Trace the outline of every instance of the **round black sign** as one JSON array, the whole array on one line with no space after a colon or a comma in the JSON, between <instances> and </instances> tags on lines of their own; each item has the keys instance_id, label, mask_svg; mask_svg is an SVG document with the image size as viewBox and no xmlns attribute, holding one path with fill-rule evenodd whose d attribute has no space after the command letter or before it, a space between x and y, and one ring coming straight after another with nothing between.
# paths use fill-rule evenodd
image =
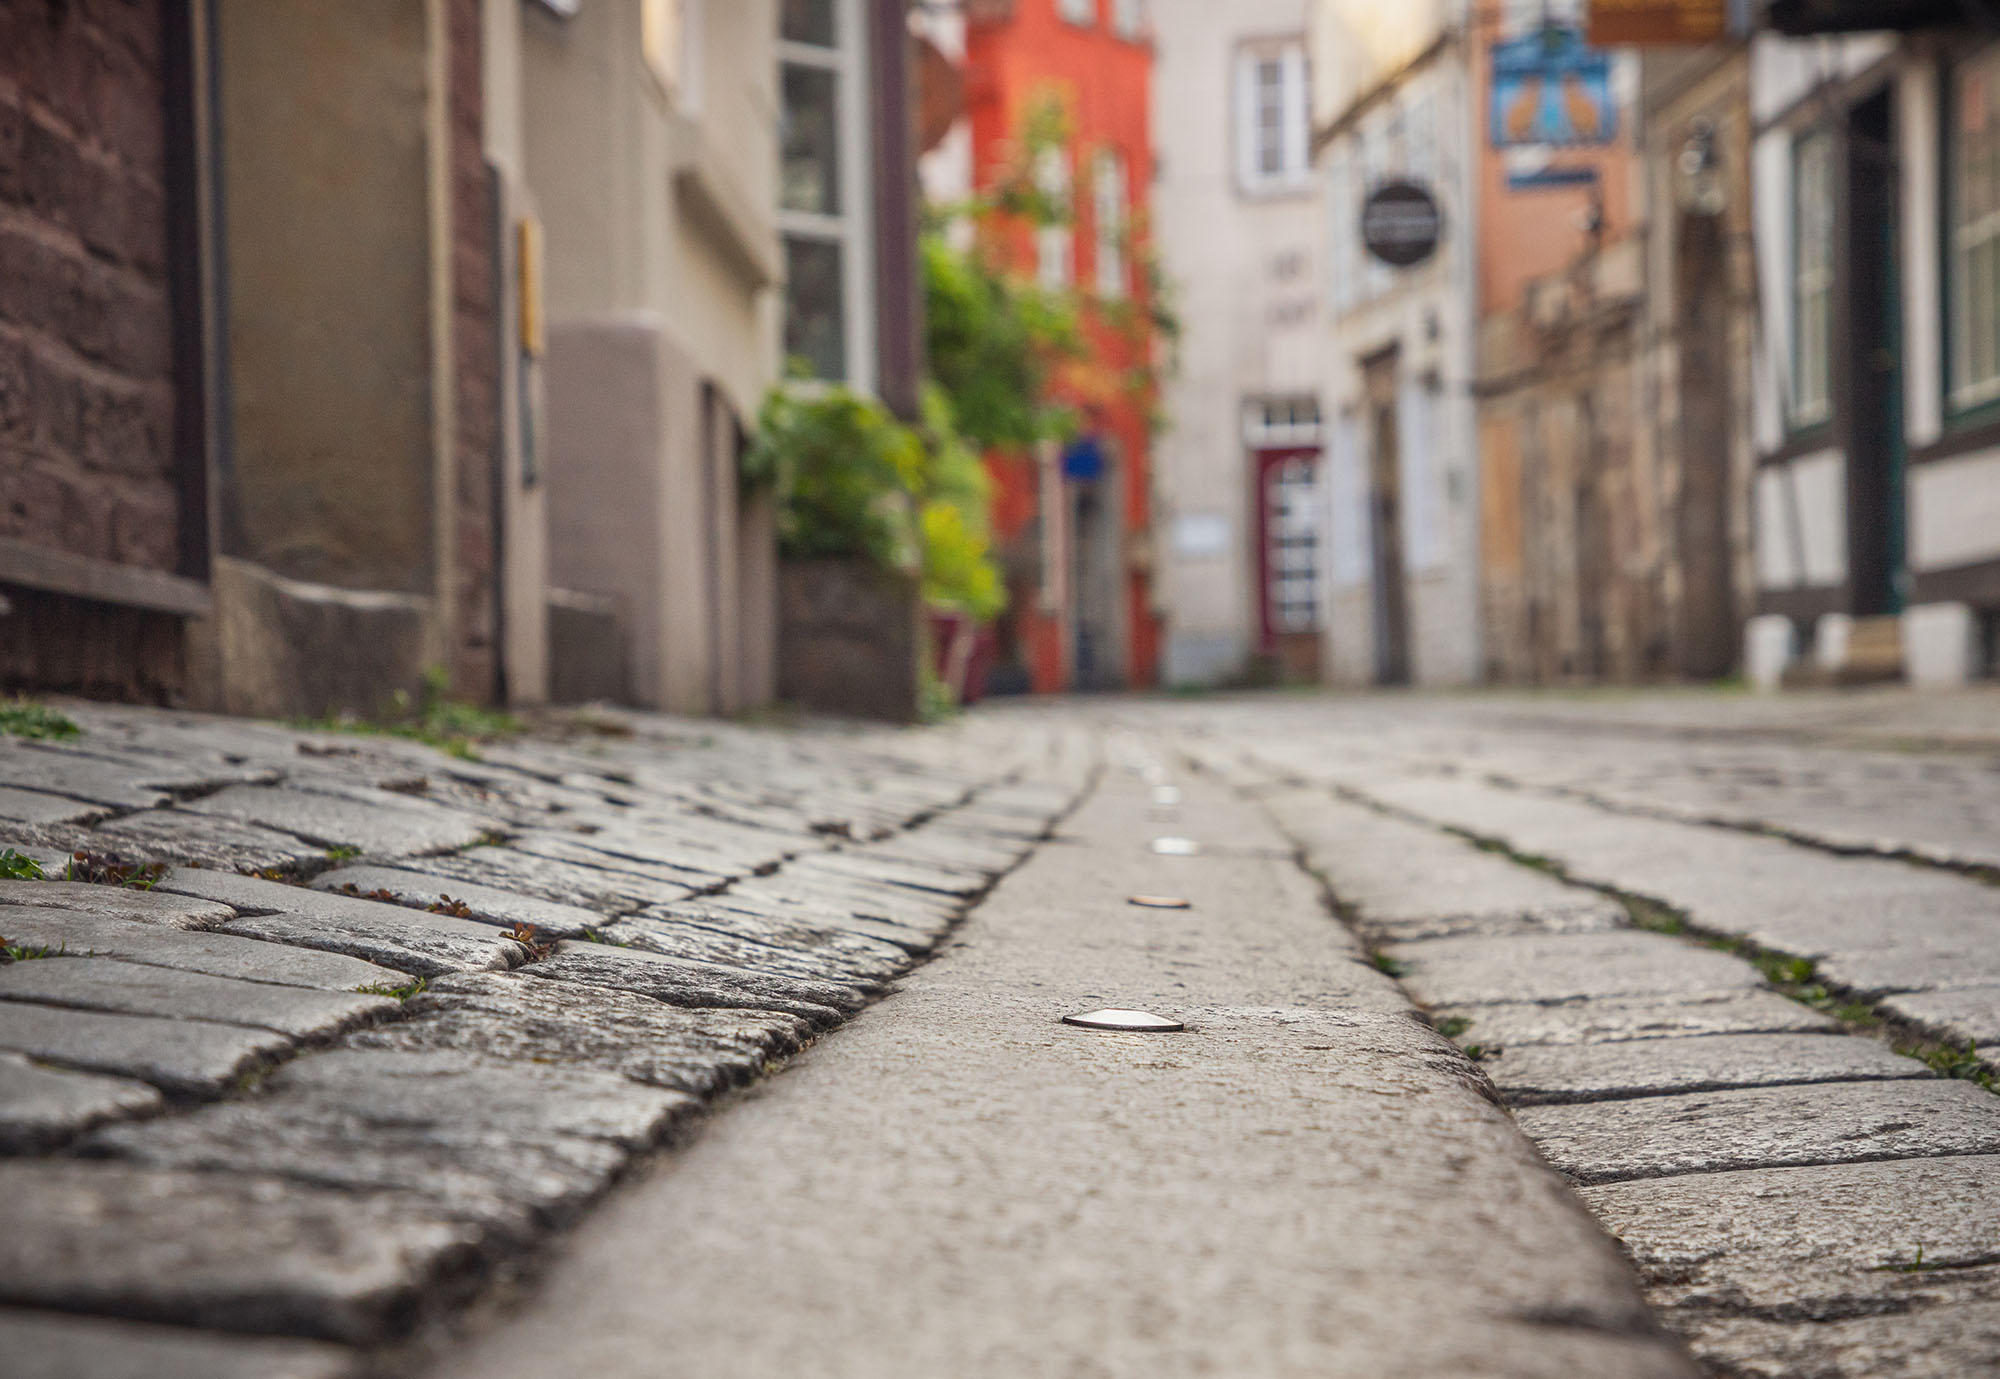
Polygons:
<instances>
[{"instance_id":1,"label":"round black sign","mask_svg":"<svg viewBox=\"0 0 2000 1379\"><path fill-rule=\"evenodd\" d=\"M1391 181L1378 186L1365 201L1361 221L1362 238L1371 255L1393 267L1408 268L1424 262L1435 253L1442 234L1442 212L1433 194L1423 185L1409 181Z\"/></svg>"}]
</instances>

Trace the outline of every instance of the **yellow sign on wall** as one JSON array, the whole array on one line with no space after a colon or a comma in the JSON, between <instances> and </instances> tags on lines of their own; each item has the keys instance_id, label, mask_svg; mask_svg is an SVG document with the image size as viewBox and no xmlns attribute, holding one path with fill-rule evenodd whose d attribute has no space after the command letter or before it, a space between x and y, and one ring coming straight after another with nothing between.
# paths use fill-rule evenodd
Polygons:
<instances>
[{"instance_id":1,"label":"yellow sign on wall","mask_svg":"<svg viewBox=\"0 0 2000 1379\"><path fill-rule=\"evenodd\" d=\"M1586 36L1593 47L1702 44L1725 39L1730 33L1730 5L1727 0L1589 0Z\"/></svg>"}]
</instances>

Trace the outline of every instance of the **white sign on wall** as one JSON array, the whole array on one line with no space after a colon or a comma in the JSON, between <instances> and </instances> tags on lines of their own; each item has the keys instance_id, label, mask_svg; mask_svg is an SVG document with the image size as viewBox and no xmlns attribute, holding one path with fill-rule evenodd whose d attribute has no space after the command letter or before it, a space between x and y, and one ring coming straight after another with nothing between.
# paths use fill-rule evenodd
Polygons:
<instances>
[{"instance_id":1,"label":"white sign on wall","mask_svg":"<svg viewBox=\"0 0 2000 1379\"><path fill-rule=\"evenodd\" d=\"M1178 515L1172 525L1172 545L1175 555L1186 558L1205 558L1226 555L1231 549L1230 521L1226 514L1214 512L1197 512Z\"/></svg>"}]
</instances>

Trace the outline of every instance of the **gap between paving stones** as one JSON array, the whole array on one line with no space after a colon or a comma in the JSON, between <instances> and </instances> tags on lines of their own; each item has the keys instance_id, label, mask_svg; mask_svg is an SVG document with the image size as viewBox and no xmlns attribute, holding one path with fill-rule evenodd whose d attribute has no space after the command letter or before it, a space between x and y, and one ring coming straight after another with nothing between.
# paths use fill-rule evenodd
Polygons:
<instances>
[{"instance_id":1,"label":"gap between paving stones","mask_svg":"<svg viewBox=\"0 0 2000 1379\"><path fill-rule=\"evenodd\" d=\"M1445 833L1569 884L1607 896L1625 907L1634 928L1679 938L1695 946L1736 956L1756 968L1772 991L1837 1021L1848 1034L1875 1038L1900 1055L1920 1061L1942 1076L1969 1081L1989 1092L2000 1095L2000 1061L1941 1039L1935 1030L1898 1015L1844 987L1823 980L1812 959L1759 944L1747 938L1700 925L1685 912L1658 899L1574 875L1550 858L1516 850L1501 837L1436 821L1395 806L1349 786L1310 782L1296 778L1284 782L1311 789L1327 789L1334 797L1396 819ZM1495 781L1512 790L1521 787Z\"/></svg>"},{"instance_id":2,"label":"gap between paving stones","mask_svg":"<svg viewBox=\"0 0 2000 1379\"><path fill-rule=\"evenodd\" d=\"M1623 799L1569 786L1528 783L1495 771L1478 776L1486 784L1523 794L1543 794L1570 799L1609 812L1631 817L1723 829L1752 836L1776 839L1833 856L1871 858L1896 861L1922 869L1947 872L2000 888L2000 867L1930 854L1902 844L1845 842L1768 821L1752 821L1699 810L1649 808Z\"/></svg>"}]
</instances>

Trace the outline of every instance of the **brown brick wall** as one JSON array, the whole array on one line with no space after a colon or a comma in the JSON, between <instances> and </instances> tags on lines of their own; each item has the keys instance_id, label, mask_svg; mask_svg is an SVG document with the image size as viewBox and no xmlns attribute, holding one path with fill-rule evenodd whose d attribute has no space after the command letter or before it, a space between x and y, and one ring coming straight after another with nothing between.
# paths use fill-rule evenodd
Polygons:
<instances>
[{"instance_id":1,"label":"brown brick wall","mask_svg":"<svg viewBox=\"0 0 2000 1379\"><path fill-rule=\"evenodd\" d=\"M167 239L160 0L0 0L0 535L121 563L172 571L177 555L177 493L174 485L171 321L166 278Z\"/></svg>"},{"instance_id":2,"label":"brown brick wall","mask_svg":"<svg viewBox=\"0 0 2000 1379\"><path fill-rule=\"evenodd\" d=\"M479 0L449 1L454 381L456 397L454 522L456 547L453 682L457 693L489 701L497 692L495 529L499 518L493 474L500 359L497 339L492 196L483 152L483 70Z\"/></svg>"}]
</instances>

